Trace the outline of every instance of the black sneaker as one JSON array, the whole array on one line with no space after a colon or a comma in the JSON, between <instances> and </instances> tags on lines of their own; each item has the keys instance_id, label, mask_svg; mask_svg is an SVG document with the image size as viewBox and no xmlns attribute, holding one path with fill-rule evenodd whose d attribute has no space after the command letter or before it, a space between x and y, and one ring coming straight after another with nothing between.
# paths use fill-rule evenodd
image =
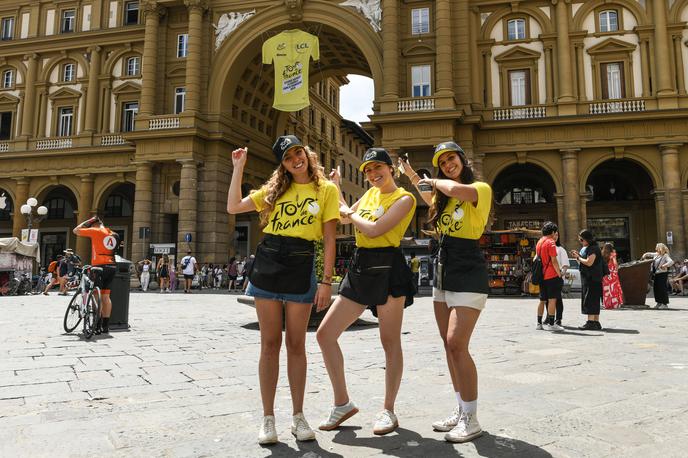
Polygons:
<instances>
[{"instance_id":1,"label":"black sneaker","mask_svg":"<svg viewBox=\"0 0 688 458\"><path fill-rule=\"evenodd\" d=\"M594 323L591 321L586 321L586 322L583 326L579 326L579 328L577 329L584 330L596 330Z\"/></svg>"},{"instance_id":2,"label":"black sneaker","mask_svg":"<svg viewBox=\"0 0 688 458\"><path fill-rule=\"evenodd\" d=\"M596 330L603 330L603 329L600 322L599 321L595 321L591 323L593 323L595 327L593 328Z\"/></svg>"}]
</instances>

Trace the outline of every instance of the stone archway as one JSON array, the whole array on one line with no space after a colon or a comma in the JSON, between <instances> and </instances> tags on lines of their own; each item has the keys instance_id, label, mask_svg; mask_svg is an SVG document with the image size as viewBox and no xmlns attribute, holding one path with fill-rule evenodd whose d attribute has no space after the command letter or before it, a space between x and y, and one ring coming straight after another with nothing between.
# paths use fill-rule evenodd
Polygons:
<instances>
[{"instance_id":1,"label":"stone archway","mask_svg":"<svg viewBox=\"0 0 688 458\"><path fill-rule=\"evenodd\" d=\"M555 181L545 169L532 163L513 164L501 170L492 182L494 201L494 223L492 229L499 230L525 227L531 229L540 229L545 221L557 221L561 219L558 212L557 197Z\"/></svg>"},{"instance_id":2,"label":"stone archway","mask_svg":"<svg viewBox=\"0 0 688 458\"><path fill-rule=\"evenodd\" d=\"M658 227L657 222L656 201L663 198L662 194L655 192L653 181L651 176L642 165L631 159L605 161L597 165L588 176L585 187L588 197L586 208L587 216L583 220L588 229L592 230L599 242L609 242L614 244L621 262L629 261L638 258L644 251L651 251L657 241Z\"/></svg>"},{"instance_id":3,"label":"stone archway","mask_svg":"<svg viewBox=\"0 0 688 458\"><path fill-rule=\"evenodd\" d=\"M12 219L14 214L16 217L15 204L8 190L0 188L0 238L5 237L12 237L13 224Z\"/></svg>"},{"instance_id":4,"label":"stone archway","mask_svg":"<svg viewBox=\"0 0 688 458\"><path fill-rule=\"evenodd\" d=\"M78 205L78 199L69 187L62 185L54 185L44 189L39 193L37 199L40 205L45 205L48 209L47 218L40 223L39 243L41 251L42 264L46 265L66 248L76 249L76 237L71 231L77 225Z\"/></svg>"}]
</instances>

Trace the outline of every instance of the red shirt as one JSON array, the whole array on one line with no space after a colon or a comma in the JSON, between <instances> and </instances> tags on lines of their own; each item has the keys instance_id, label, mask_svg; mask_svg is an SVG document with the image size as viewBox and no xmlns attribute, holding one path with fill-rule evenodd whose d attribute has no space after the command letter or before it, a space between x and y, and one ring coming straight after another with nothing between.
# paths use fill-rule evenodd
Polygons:
<instances>
[{"instance_id":1,"label":"red shirt","mask_svg":"<svg viewBox=\"0 0 688 458\"><path fill-rule=\"evenodd\" d=\"M558 277L558 275L552 263L552 258L556 259L557 253L556 245L553 239L543 236L538 242L536 246L536 252L541 260L543 268L543 279L547 280Z\"/></svg>"},{"instance_id":2,"label":"red shirt","mask_svg":"<svg viewBox=\"0 0 688 458\"><path fill-rule=\"evenodd\" d=\"M87 237L91 239L92 256L91 260L91 264L95 266L111 264L115 264L115 260L114 255L117 249L117 240L110 229L103 227L99 228L79 228L76 233L80 236Z\"/></svg>"}]
</instances>

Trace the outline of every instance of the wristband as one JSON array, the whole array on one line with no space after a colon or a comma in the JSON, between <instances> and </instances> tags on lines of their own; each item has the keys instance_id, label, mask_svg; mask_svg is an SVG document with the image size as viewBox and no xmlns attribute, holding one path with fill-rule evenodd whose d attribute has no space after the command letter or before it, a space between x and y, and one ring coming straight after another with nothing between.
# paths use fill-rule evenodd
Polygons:
<instances>
[{"instance_id":1,"label":"wristband","mask_svg":"<svg viewBox=\"0 0 688 458\"><path fill-rule=\"evenodd\" d=\"M327 285L332 286L332 283L331 282L327 282L321 281L320 284L323 285Z\"/></svg>"}]
</instances>

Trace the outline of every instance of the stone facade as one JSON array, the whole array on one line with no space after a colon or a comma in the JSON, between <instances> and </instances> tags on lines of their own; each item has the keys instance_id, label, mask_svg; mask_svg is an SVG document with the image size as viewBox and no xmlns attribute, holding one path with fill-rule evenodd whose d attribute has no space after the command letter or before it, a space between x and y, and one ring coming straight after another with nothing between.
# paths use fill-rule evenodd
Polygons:
<instances>
[{"instance_id":1,"label":"stone facade","mask_svg":"<svg viewBox=\"0 0 688 458\"><path fill-rule=\"evenodd\" d=\"M566 248L577 247L576 232L589 225L622 247L627 257L635 257L671 235L672 249L679 257L685 253L688 204L688 98L685 93L688 70L688 0L566 0L505 2L456 0L380 1L382 12L342 7L339 2L315 0L258 2L181 0L36 2L8 0L0 8L0 17L12 40L0 41L0 113L5 113L0 144L0 186L14 206L31 195L43 200L61 192L64 218L45 221L40 228L60 230L97 211L117 216L129 242L125 254L135 260L144 256L148 242L173 242L186 249L185 234L192 234L191 248L205 262L221 262L237 248L237 227L245 227L247 250L258 241L257 219L225 213L226 193L231 173L230 149L248 144L251 155L244 182L259 187L275 166L269 149L277 134L296 132L321 154L325 168L344 160L356 165L343 135L349 135L330 96L351 72L372 77L375 87L372 121L364 125L376 144L409 156L414 166L430 170L432 145L452 137L464 147L480 175L495 188L495 229L553 219L560 223ZM299 114L272 110L272 69L260 60L261 43L283 29L301 28L319 36L321 61L311 66L312 106ZM215 29L224 13L247 13L256 11L223 38L216 50ZM22 217L0 220L0 233L18 233ZM151 240L137 238L141 227L151 227ZM139 112L132 124L127 116L135 102ZM425 209L421 208L413 230L418 231Z\"/></svg>"}]
</instances>

